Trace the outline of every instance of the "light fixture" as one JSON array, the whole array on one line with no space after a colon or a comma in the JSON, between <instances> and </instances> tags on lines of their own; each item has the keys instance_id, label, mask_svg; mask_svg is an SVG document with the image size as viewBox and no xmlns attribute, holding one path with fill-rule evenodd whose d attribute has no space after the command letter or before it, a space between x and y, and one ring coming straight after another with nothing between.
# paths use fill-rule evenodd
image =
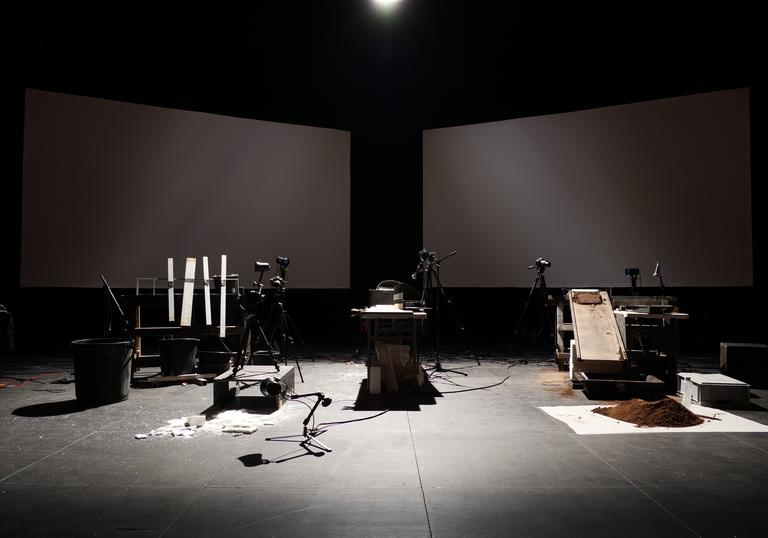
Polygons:
<instances>
[{"instance_id":1,"label":"light fixture","mask_svg":"<svg viewBox=\"0 0 768 538\"><path fill-rule=\"evenodd\" d=\"M395 5L400 3L403 0L373 0L373 3L380 9L385 10L392 9Z\"/></svg>"},{"instance_id":2,"label":"light fixture","mask_svg":"<svg viewBox=\"0 0 768 538\"><path fill-rule=\"evenodd\" d=\"M261 381L260 386L260 391L264 396L273 397L284 396L288 390L288 386L277 377L270 377Z\"/></svg>"}]
</instances>

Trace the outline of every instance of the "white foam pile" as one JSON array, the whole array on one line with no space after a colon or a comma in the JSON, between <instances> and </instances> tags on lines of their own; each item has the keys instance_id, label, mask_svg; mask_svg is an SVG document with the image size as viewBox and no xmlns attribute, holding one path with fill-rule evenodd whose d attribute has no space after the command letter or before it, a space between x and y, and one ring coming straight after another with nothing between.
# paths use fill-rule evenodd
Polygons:
<instances>
[{"instance_id":1,"label":"white foam pile","mask_svg":"<svg viewBox=\"0 0 768 538\"><path fill-rule=\"evenodd\" d=\"M216 434L229 433L235 435L251 434L263 427L268 427L287 420L301 421L302 406L290 405L284 405L281 409L269 414L260 414L243 410L226 410L215 415L208 421L204 415L196 415L168 420L166 425L152 430L147 434L136 434L135 439L144 439L154 437L167 437L190 438L201 432L212 432Z\"/></svg>"}]
</instances>

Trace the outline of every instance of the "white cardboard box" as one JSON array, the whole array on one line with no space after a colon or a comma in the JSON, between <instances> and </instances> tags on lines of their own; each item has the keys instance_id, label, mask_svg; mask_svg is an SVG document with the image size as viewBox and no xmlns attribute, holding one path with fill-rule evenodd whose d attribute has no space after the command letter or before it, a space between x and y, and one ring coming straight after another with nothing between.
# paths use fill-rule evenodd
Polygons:
<instances>
[{"instance_id":1,"label":"white cardboard box","mask_svg":"<svg viewBox=\"0 0 768 538\"><path fill-rule=\"evenodd\" d=\"M709 374L681 372L678 375L678 393L682 394L683 380L687 380L692 391L692 397L693 403L708 407L724 409L747 409L750 405L750 388L748 384L721 374Z\"/></svg>"}]
</instances>

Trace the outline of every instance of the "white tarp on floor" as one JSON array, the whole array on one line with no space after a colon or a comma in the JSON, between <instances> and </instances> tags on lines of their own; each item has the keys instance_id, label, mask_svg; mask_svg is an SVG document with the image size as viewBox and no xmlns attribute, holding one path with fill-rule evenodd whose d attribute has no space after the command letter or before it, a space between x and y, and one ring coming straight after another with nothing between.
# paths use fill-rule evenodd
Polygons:
<instances>
[{"instance_id":1,"label":"white tarp on floor","mask_svg":"<svg viewBox=\"0 0 768 538\"><path fill-rule=\"evenodd\" d=\"M621 421L592 412L596 407L605 407L599 405L540 407L547 414L565 423L578 435L635 433L704 432L768 432L768 426L758 423L718 409L693 404L690 410L704 419L704 423L696 426L684 427L639 427L633 424Z\"/></svg>"}]
</instances>

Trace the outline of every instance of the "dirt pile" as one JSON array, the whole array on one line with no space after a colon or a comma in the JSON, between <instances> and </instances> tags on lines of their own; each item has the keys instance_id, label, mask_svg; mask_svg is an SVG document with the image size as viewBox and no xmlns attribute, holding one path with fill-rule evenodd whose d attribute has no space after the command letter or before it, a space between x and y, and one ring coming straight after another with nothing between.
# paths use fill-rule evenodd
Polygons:
<instances>
[{"instance_id":1,"label":"dirt pile","mask_svg":"<svg viewBox=\"0 0 768 538\"><path fill-rule=\"evenodd\" d=\"M640 399L633 399L611 407L602 407L594 409L593 412L619 420L635 424L642 427L686 427L693 426L703 423L703 420L676 401L669 398L664 398L656 401L648 401Z\"/></svg>"}]
</instances>

